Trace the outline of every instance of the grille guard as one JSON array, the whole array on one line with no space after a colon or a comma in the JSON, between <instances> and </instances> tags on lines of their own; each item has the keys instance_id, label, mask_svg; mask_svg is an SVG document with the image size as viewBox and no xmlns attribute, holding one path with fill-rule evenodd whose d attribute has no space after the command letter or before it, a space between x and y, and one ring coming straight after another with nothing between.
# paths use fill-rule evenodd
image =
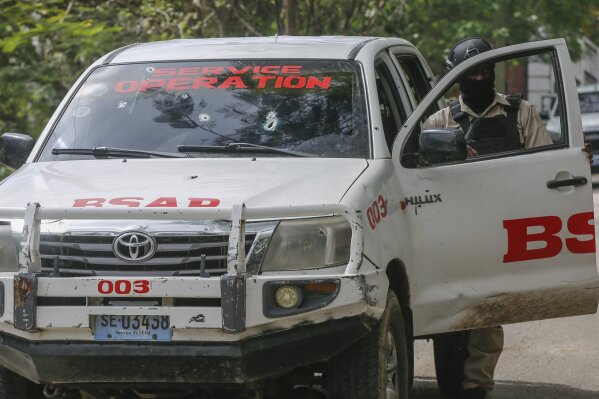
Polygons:
<instances>
[{"instance_id":1,"label":"grille guard","mask_svg":"<svg viewBox=\"0 0 599 399\"><path fill-rule=\"evenodd\" d=\"M162 220L188 220L207 219L230 220L231 224L227 253L227 272L221 279L223 302L223 328L230 332L242 331L245 326L244 320L245 308L245 279L247 275L245 257L245 226L247 220L280 219L339 215L345 217L350 224L352 230L350 258L345 271L345 275L355 275L359 270L362 262L363 232L360 212L341 204L329 204L277 207L266 207L246 208L243 203L234 205L230 208L168 209L123 209L101 208L90 209L41 207L39 203L29 203L26 208L0 208L0 218L5 219L24 219L23 229L18 256L19 273L15 275L14 296L14 328L26 331L36 331L36 308L37 276L41 271L40 238L40 225L42 220L78 219L83 220L105 219L124 220L149 219Z\"/></svg>"}]
</instances>

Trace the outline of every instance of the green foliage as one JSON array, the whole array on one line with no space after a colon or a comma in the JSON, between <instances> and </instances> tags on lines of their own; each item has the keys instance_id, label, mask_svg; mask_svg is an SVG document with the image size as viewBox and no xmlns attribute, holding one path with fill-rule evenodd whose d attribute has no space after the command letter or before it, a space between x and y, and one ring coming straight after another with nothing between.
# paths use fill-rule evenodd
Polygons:
<instances>
[{"instance_id":1,"label":"green foliage","mask_svg":"<svg viewBox=\"0 0 599 399\"><path fill-rule=\"evenodd\" d=\"M93 7L76 6L74 1L41 1L31 0L22 2L8 1L0 1L0 28L0 132L13 131L26 132L35 136L39 135L45 123L78 74L102 52L106 51L114 46L114 35L123 29L115 26L106 26L111 22L108 18L101 20Z\"/></svg>"},{"instance_id":2,"label":"green foliage","mask_svg":"<svg viewBox=\"0 0 599 399\"><path fill-rule=\"evenodd\" d=\"M14 169L8 167L3 165L0 165L0 181L7 177L12 173L14 172Z\"/></svg>"},{"instance_id":3,"label":"green foliage","mask_svg":"<svg viewBox=\"0 0 599 399\"><path fill-rule=\"evenodd\" d=\"M525 2L513 0L312 0L42 0L0 0L0 128L0 133L8 131L25 132L37 137L53 111L79 74L96 59L110 50L135 42L203 37L272 35L276 34L400 36L417 45L437 73L443 72L442 61L453 43L466 36L479 35L491 40L498 46L552 37L565 37L574 56L581 56L577 39L584 34L599 43L599 5L596 0L538 0Z\"/></svg>"}]
</instances>

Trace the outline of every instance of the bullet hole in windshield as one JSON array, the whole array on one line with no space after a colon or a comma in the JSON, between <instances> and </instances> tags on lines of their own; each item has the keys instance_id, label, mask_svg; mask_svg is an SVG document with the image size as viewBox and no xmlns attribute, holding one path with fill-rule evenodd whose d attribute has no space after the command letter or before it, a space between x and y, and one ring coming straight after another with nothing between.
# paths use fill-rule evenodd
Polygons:
<instances>
[{"instance_id":1,"label":"bullet hole in windshield","mask_svg":"<svg viewBox=\"0 0 599 399\"><path fill-rule=\"evenodd\" d=\"M119 109L125 108L127 106L127 102L125 101L120 101L117 107Z\"/></svg>"},{"instance_id":2,"label":"bullet hole in windshield","mask_svg":"<svg viewBox=\"0 0 599 399\"><path fill-rule=\"evenodd\" d=\"M201 114L199 114L198 118L201 122L205 122L210 121L211 118L210 115L203 113Z\"/></svg>"},{"instance_id":3,"label":"bullet hole in windshield","mask_svg":"<svg viewBox=\"0 0 599 399\"><path fill-rule=\"evenodd\" d=\"M89 107L78 107L74 113L74 116L77 118L81 118L86 116L90 114L91 110Z\"/></svg>"},{"instance_id":4,"label":"bullet hole in windshield","mask_svg":"<svg viewBox=\"0 0 599 399\"><path fill-rule=\"evenodd\" d=\"M146 72L151 73L155 71L155 68L153 67L147 67L146 70Z\"/></svg>"},{"instance_id":5,"label":"bullet hole in windshield","mask_svg":"<svg viewBox=\"0 0 599 399\"><path fill-rule=\"evenodd\" d=\"M264 125L264 129L268 131L274 131L276 128L278 124L278 118L276 112L272 111L270 111L266 116Z\"/></svg>"}]
</instances>

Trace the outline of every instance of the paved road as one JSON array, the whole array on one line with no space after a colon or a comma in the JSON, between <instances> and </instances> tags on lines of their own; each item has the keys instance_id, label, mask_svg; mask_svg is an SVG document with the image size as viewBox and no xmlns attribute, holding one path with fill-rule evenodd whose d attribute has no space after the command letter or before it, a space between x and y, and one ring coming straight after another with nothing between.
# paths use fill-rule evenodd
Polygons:
<instances>
[{"instance_id":1,"label":"paved road","mask_svg":"<svg viewBox=\"0 0 599 399\"><path fill-rule=\"evenodd\" d=\"M497 385L492 399L599 399L599 314L593 315L525 323L505 327L505 348L498 365L496 372ZM418 341L415 350L416 354L415 369L416 380L411 399L442 399L436 386L432 348L432 342ZM595 189L595 214L599 216L599 189ZM599 217L595 222L599 232Z\"/></svg>"},{"instance_id":2,"label":"paved road","mask_svg":"<svg viewBox=\"0 0 599 399\"><path fill-rule=\"evenodd\" d=\"M599 315L592 315L554 320L549 320L505 326L505 347L496 371L497 385L492 399L599 399ZM417 378L411 399L442 399L436 387L432 349L432 342L417 341L415 372Z\"/></svg>"}]
</instances>

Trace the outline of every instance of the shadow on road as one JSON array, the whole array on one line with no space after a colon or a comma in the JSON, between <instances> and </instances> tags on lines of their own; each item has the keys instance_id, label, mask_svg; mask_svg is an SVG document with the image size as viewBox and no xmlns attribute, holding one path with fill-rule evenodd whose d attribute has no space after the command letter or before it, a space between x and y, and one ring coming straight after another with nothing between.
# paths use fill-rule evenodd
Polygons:
<instances>
[{"instance_id":1,"label":"shadow on road","mask_svg":"<svg viewBox=\"0 0 599 399\"><path fill-rule=\"evenodd\" d=\"M544 383L534 383L515 381L497 381L495 389L490 399L567 399L597 399L599 396L599 391L590 391L578 389L564 385ZM410 399L445 399L438 390L435 378L416 378Z\"/></svg>"}]
</instances>

